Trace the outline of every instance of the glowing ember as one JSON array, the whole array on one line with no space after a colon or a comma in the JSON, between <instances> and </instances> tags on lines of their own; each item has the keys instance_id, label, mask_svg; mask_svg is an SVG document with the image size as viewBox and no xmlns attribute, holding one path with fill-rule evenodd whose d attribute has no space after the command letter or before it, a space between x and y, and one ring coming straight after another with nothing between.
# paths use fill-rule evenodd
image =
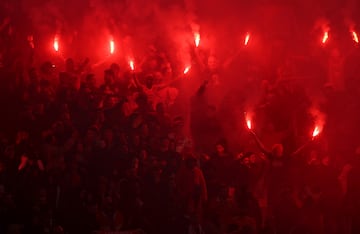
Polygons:
<instances>
[{"instance_id":1,"label":"glowing ember","mask_svg":"<svg viewBox=\"0 0 360 234\"><path fill-rule=\"evenodd\" d=\"M194 38L195 46L198 47L200 43L200 34L198 33L194 33Z\"/></svg>"},{"instance_id":2,"label":"glowing ember","mask_svg":"<svg viewBox=\"0 0 360 234\"><path fill-rule=\"evenodd\" d=\"M191 67L192 66L189 66L185 68L183 73L186 74L190 71Z\"/></svg>"},{"instance_id":3,"label":"glowing ember","mask_svg":"<svg viewBox=\"0 0 360 234\"><path fill-rule=\"evenodd\" d=\"M359 43L359 39L357 33L354 31L350 32L352 33L353 39L356 43Z\"/></svg>"},{"instance_id":4,"label":"glowing ember","mask_svg":"<svg viewBox=\"0 0 360 234\"><path fill-rule=\"evenodd\" d=\"M113 40L112 39L109 43L110 47L110 54L114 54L115 50L115 44Z\"/></svg>"},{"instance_id":5,"label":"glowing ember","mask_svg":"<svg viewBox=\"0 0 360 234\"><path fill-rule=\"evenodd\" d=\"M314 130L312 135L313 137L314 138L320 134L320 127L318 126L316 126Z\"/></svg>"},{"instance_id":6,"label":"glowing ember","mask_svg":"<svg viewBox=\"0 0 360 234\"><path fill-rule=\"evenodd\" d=\"M325 44L327 41L329 37L329 34L326 30L326 33L325 31L322 39L322 43Z\"/></svg>"},{"instance_id":7,"label":"glowing ember","mask_svg":"<svg viewBox=\"0 0 360 234\"><path fill-rule=\"evenodd\" d=\"M136 70L135 69L134 65L134 61L132 60L130 60L129 63L129 65L132 71Z\"/></svg>"},{"instance_id":8,"label":"glowing ember","mask_svg":"<svg viewBox=\"0 0 360 234\"><path fill-rule=\"evenodd\" d=\"M249 44L248 43L250 38L250 34L248 33L245 38L244 44L245 46Z\"/></svg>"},{"instance_id":9,"label":"glowing ember","mask_svg":"<svg viewBox=\"0 0 360 234\"><path fill-rule=\"evenodd\" d=\"M53 46L55 51L58 52L59 50L59 41L58 37L55 37L54 40Z\"/></svg>"}]
</instances>

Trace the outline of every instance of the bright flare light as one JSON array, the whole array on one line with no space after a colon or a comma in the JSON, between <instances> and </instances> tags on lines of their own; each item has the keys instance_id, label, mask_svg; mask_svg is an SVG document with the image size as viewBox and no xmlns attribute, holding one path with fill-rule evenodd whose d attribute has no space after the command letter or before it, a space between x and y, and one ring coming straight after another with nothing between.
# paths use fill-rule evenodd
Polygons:
<instances>
[{"instance_id":1,"label":"bright flare light","mask_svg":"<svg viewBox=\"0 0 360 234\"><path fill-rule=\"evenodd\" d=\"M247 127L249 130L252 130L252 126L253 128L252 124L251 115L249 113L245 113L245 119Z\"/></svg>"},{"instance_id":2,"label":"bright flare light","mask_svg":"<svg viewBox=\"0 0 360 234\"><path fill-rule=\"evenodd\" d=\"M194 33L194 38L195 46L198 47L200 43L201 37L200 39L200 34L198 33Z\"/></svg>"},{"instance_id":3,"label":"bright flare light","mask_svg":"<svg viewBox=\"0 0 360 234\"><path fill-rule=\"evenodd\" d=\"M129 63L130 68L133 72L135 70L134 63L134 61L132 60L130 60Z\"/></svg>"},{"instance_id":4,"label":"bright flare light","mask_svg":"<svg viewBox=\"0 0 360 234\"><path fill-rule=\"evenodd\" d=\"M244 44L245 46L249 44L248 43L250 38L250 34L248 33L245 38Z\"/></svg>"},{"instance_id":5,"label":"bright flare light","mask_svg":"<svg viewBox=\"0 0 360 234\"><path fill-rule=\"evenodd\" d=\"M58 52L59 50L59 41L58 37L55 37L54 40L53 46L55 51Z\"/></svg>"},{"instance_id":6,"label":"bright flare light","mask_svg":"<svg viewBox=\"0 0 360 234\"><path fill-rule=\"evenodd\" d=\"M110 47L110 54L114 54L115 50L115 42L112 40L111 39L109 43Z\"/></svg>"},{"instance_id":7,"label":"bright flare light","mask_svg":"<svg viewBox=\"0 0 360 234\"><path fill-rule=\"evenodd\" d=\"M192 66L189 66L185 68L183 74L184 72L184 75L188 73L190 71L191 67Z\"/></svg>"},{"instance_id":8,"label":"bright flare light","mask_svg":"<svg viewBox=\"0 0 360 234\"><path fill-rule=\"evenodd\" d=\"M248 129L251 130L252 129L252 125L251 120L248 120L246 121Z\"/></svg>"},{"instance_id":9,"label":"bright flare light","mask_svg":"<svg viewBox=\"0 0 360 234\"><path fill-rule=\"evenodd\" d=\"M352 33L353 40L357 43L359 43L359 39L357 33L354 31L350 32Z\"/></svg>"},{"instance_id":10,"label":"bright flare light","mask_svg":"<svg viewBox=\"0 0 360 234\"><path fill-rule=\"evenodd\" d=\"M320 133L321 131L319 126L316 126L314 129L312 136L313 138L317 137Z\"/></svg>"},{"instance_id":11,"label":"bright flare light","mask_svg":"<svg viewBox=\"0 0 360 234\"><path fill-rule=\"evenodd\" d=\"M327 30L326 33L325 31L322 39L322 43L325 44L327 41L329 37L329 34Z\"/></svg>"}]
</instances>

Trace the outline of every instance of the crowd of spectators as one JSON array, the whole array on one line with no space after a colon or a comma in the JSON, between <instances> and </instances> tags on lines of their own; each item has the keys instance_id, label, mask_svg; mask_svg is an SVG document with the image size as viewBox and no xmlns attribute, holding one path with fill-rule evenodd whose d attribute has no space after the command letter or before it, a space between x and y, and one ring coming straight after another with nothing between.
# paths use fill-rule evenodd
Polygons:
<instances>
[{"instance_id":1,"label":"crowd of spectators","mask_svg":"<svg viewBox=\"0 0 360 234\"><path fill-rule=\"evenodd\" d=\"M339 120L347 121L354 129L358 128L355 121L358 115L354 110L358 108L356 80L351 79L350 85L339 88L321 83L321 97L316 97L318 108L316 116L322 118L320 112L327 114L326 125L318 138L308 138L314 122L307 110L313 106L304 84L282 79L286 76L280 70L274 79L254 73L246 77L241 90L223 89L226 83L219 68L214 65L211 56L204 69L193 67L194 73L189 75L199 84L193 90L183 84L185 79L174 78L170 63L163 53L155 53L146 59L137 72L114 63L104 71L103 81L94 75L89 60L78 64L72 59L66 59L64 71L59 72L55 64L46 61L39 67L1 66L1 104L3 108L0 139L0 233L116 233L214 233L358 233L360 212L359 185L360 150L355 151L356 135L346 135L347 131L338 127ZM252 97L256 93L256 101L252 108L257 126L254 130L246 129L245 120L232 108L237 106L242 114L246 110L246 97ZM355 70L342 73L346 82L355 75ZM344 138L341 144L335 145L338 137Z\"/></svg>"}]
</instances>

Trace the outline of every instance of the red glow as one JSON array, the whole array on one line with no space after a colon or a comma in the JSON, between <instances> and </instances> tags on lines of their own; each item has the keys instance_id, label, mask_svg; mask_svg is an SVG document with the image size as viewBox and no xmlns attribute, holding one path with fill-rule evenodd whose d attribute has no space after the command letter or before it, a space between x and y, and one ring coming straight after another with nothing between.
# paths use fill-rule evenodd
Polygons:
<instances>
[{"instance_id":1,"label":"red glow","mask_svg":"<svg viewBox=\"0 0 360 234\"><path fill-rule=\"evenodd\" d=\"M184 72L182 73L186 74L190 71L191 67L192 66L187 66L184 70Z\"/></svg>"},{"instance_id":2,"label":"red glow","mask_svg":"<svg viewBox=\"0 0 360 234\"><path fill-rule=\"evenodd\" d=\"M314 128L313 135L312 133L313 138L317 137L320 133L321 131L319 126L317 126Z\"/></svg>"},{"instance_id":3,"label":"red glow","mask_svg":"<svg viewBox=\"0 0 360 234\"><path fill-rule=\"evenodd\" d=\"M195 46L198 47L200 43L201 37L200 39L200 35L197 31L195 34L194 32L194 38Z\"/></svg>"},{"instance_id":4,"label":"red glow","mask_svg":"<svg viewBox=\"0 0 360 234\"><path fill-rule=\"evenodd\" d=\"M359 39L357 33L354 31L350 32L352 33L353 40L357 43L359 43Z\"/></svg>"},{"instance_id":5,"label":"red glow","mask_svg":"<svg viewBox=\"0 0 360 234\"><path fill-rule=\"evenodd\" d=\"M112 40L111 39L109 43L110 49L110 54L114 54L115 50L115 42Z\"/></svg>"},{"instance_id":6,"label":"red glow","mask_svg":"<svg viewBox=\"0 0 360 234\"><path fill-rule=\"evenodd\" d=\"M246 121L248 129L251 130L252 129L252 125L251 120L248 120Z\"/></svg>"},{"instance_id":7,"label":"red glow","mask_svg":"<svg viewBox=\"0 0 360 234\"><path fill-rule=\"evenodd\" d=\"M322 43L325 44L327 41L329 37L329 34L327 30L326 33L325 31L322 39Z\"/></svg>"},{"instance_id":8,"label":"red glow","mask_svg":"<svg viewBox=\"0 0 360 234\"><path fill-rule=\"evenodd\" d=\"M57 36L54 38L54 41L53 46L55 51L58 52L59 50L59 40Z\"/></svg>"},{"instance_id":9,"label":"red glow","mask_svg":"<svg viewBox=\"0 0 360 234\"><path fill-rule=\"evenodd\" d=\"M30 47L33 49L35 48L33 37L34 36L30 35L27 37Z\"/></svg>"},{"instance_id":10,"label":"red glow","mask_svg":"<svg viewBox=\"0 0 360 234\"><path fill-rule=\"evenodd\" d=\"M252 130L252 126L253 128L252 124L251 115L249 113L245 113L245 117L247 128L250 130Z\"/></svg>"},{"instance_id":11,"label":"red glow","mask_svg":"<svg viewBox=\"0 0 360 234\"><path fill-rule=\"evenodd\" d=\"M131 70L134 71L135 70L134 61L133 60L129 60L129 65Z\"/></svg>"},{"instance_id":12,"label":"red glow","mask_svg":"<svg viewBox=\"0 0 360 234\"><path fill-rule=\"evenodd\" d=\"M245 46L249 44L248 43L250 38L250 34L248 33L245 38L244 44Z\"/></svg>"}]
</instances>

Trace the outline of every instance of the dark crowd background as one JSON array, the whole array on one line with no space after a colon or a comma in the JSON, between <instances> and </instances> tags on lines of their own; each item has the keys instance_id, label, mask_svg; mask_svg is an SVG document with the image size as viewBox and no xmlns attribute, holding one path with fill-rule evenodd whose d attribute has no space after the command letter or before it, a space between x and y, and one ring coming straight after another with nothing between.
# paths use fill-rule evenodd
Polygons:
<instances>
[{"instance_id":1,"label":"dark crowd background","mask_svg":"<svg viewBox=\"0 0 360 234\"><path fill-rule=\"evenodd\" d=\"M22 1L1 1L0 30L0 176L0 233L294 233L360 233L360 164L359 131L360 83L359 48L348 30L356 30L356 1L319 1L316 6L309 1L260 1L252 3L244 1L177 1L77 1L71 2ZM123 38L115 41L118 54L108 55L108 35ZM201 42L198 49L192 43L193 31L201 31ZM53 51L52 45L55 33L60 35L60 52ZM243 45L243 34L251 30L249 45ZM250 113L254 129L246 129L246 117ZM315 138L310 137L315 126L321 126L321 133ZM329 30L329 42L321 43L324 30ZM131 70L128 64L129 55L134 58L135 70ZM183 69L190 65L189 73L183 75Z\"/></svg>"}]
</instances>

